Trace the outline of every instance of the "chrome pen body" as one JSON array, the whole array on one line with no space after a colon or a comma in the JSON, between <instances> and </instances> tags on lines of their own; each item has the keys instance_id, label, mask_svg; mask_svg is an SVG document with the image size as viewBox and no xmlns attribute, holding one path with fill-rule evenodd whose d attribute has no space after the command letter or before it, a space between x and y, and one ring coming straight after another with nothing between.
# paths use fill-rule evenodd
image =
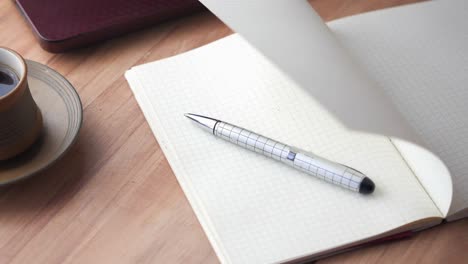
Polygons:
<instances>
[{"instance_id":1,"label":"chrome pen body","mask_svg":"<svg viewBox=\"0 0 468 264\"><path fill-rule=\"evenodd\" d=\"M305 151L295 148L240 127L209 117L193 114L185 114L185 116L216 136L242 147L279 161L318 178L350 190L364 194L369 194L373 192L375 188L375 184L364 174L352 168L326 159Z\"/></svg>"}]
</instances>

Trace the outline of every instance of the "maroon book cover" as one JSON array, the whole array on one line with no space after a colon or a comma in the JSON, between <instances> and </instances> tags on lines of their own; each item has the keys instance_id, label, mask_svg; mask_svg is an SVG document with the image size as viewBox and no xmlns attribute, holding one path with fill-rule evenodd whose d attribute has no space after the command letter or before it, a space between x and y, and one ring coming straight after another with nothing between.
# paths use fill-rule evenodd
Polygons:
<instances>
[{"instance_id":1,"label":"maroon book cover","mask_svg":"<svg viewBox=\"0 0 468 264\"><path fill-rule=\"evenodd\" d=\"M15 0L19 8L32 27L35 34L44 49L53 52L61 52L93 43L172 18L188 14L204 8L197 0L39 0Z\"/></svg>"}]
</instances>

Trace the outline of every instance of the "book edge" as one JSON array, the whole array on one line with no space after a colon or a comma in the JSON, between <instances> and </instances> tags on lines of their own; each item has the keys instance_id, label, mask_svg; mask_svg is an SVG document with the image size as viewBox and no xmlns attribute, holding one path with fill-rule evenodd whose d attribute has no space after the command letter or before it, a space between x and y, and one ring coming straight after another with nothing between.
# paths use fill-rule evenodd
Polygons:
<instances>
[{"instance_id":1,"label":"book edge","mask_svg":"<svg viewBox=\"0 0 468 264\"><path fill-rule=\"evenodd\" d=\"M226 254L227 251L222 247L222 244L217 237L216 232L212 229L212 225L207 215L204 211L195 193L191 189L190 183L185 179L180 176L182 174L175 172L179 170L173 166L167 157L166 158L172 170L188 201L202 228L217 256L222 263L231 263ZM149 114L141 106L141 102L145 105L151 105L144 102L147 96L143 88L142 90L140 81L132 69L126 72L125 76L143 114L144 114L145 118L148 123L152 122ZM158 141L165 156L168 151L175 155L171 155L176 159L179 159L176 153L167 146L163 142L159 142L156 135L165 134L164 130L155 128L159 126L150 126L156 141ZM143 92L145 96L140 96L131 85L135 85L137 89ZM153 107L151 107L154 116L155 115Z\"/></svg>"}]
</instances>

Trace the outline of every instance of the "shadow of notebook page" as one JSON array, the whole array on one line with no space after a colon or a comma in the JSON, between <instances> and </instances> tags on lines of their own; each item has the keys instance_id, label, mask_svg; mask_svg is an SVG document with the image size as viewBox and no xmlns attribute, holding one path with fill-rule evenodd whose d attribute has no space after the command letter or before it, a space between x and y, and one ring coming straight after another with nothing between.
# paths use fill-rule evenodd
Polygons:
<instances>
[{"instance_id":1,"label":"shadow of notebook page","mask_svg":"<svg viewBox=\"0 0 468 264\"><path fill-rule=\"evenodd\" d=\"M377 85L352 59L339 41L305 0L291 1L274 0L244 1L224 1L202 0L205 5L271 61L302 88L308 92L350 129L358 130L402 138L410 142L398 141L399 150L412 157L412 168L441 211L445 215L452 200L452 185L448 169L435 155L424 149L414 145L412 143L427 147L417 134L402 109L396 108L395 104L382 88ZM435 183L441 179L447 184L439 186Z\"/></svg>"},{"instance_id":2,"label":"shadow of notebook page","mask_svg":"<svg viewBox=\"0 0 468 264\"><path fill-rule=\"evenodd\" d=\"M257 1L225 1L201 0L206 6L256 48L301 87L307 91L349 128L357 130L402 138L428 148L429 142L418 135L424 130L415 126L416 120L400 102L394 102L396 96L390 96L392 88L390 84L383 90L350 56L346 49L346 42L339 42L334 35L306 1L261 0ZM444 164L431 153L410 143L395 139L395 143L407 157L411 156L411 167L444 214L449 210L445 208L452 200L452 187L449 179L442 186L438 186L437 181L450 178L450 174ZM431 20L433 14L445 19L455 11L460 18L466 15L463 11L466 7L463 1L446 2L427 5L427 3L417 4L415 8L410 8L406 13L418 12L414 17L423 17L427 20ZM372 28L368 27L370 35L379 30L378 23L397 25L389 29L398 32L397 28L403 28L412 22L411 17L402 15L402 21L395 22L397 13L387 12L383 18L379 17L382 12L374 14L368 23L375 23ZM368 54L365 43L361 43L360 49L362 57L373 56ZM437 39L441 32L436 30L425 38ZM462 22L459 27L448 32L464 32ZM443 12L437 9L437 5L444 6L447 12ZM423 106L416 104L420 112L425 110ZM418 30L427 31L422 28L414 28L415 32ZM428 15L422 10L431 9ZM399 97L406 97L405 93L401 92ZM455 111L463 112L459 106ZM458 38L451 37L452 43ZM384 36L387 31L379 31ZM358 25L359 21L355 20L354 25ZM431 167L427 164L437 164ZM385 53L385 49L378 51ZM414 41L407 38L408 42ZM291 19L292 13L295 19ZM462 71L458 75L464 75Z\"/></svg>"},{"instance_id":3,"label":"shadow of notebook page","mask_svg":"<svg viewBox=\"0 0 468 264\"><path fill-rule=\"evenodd\" d=\"M342 19L328 24L336 37L371 78L385 91L396 105L402 111L426 146L442 159L451 171L454 188L453 200L448 219L454 219L468 215L468 211L464 214L454 215L468 208L468 163L466 162L468 154L468 88L468 28L468 4L462 0L436 1L383 11L372 12L364 15ZM400 150L405 154L405 149Z\"/></svg>"},{"instance_id":4,"label":"shadow of notebook page","mask_svg":"<svg viewBox=\"0 0 468 264\"><path fill-rule=\"evenodd\" d=\"M421 143L405 119L389 99L364 73L352 60L321 19L306 0L285 1L281 0L267 0L245 1L227 0L223 1L215 0L200 0L203 4L260 52L270 60L281 70L301 87L307 91L349 128L373 133L399 137L417 143Z\"/></svg>"}]
</instances>

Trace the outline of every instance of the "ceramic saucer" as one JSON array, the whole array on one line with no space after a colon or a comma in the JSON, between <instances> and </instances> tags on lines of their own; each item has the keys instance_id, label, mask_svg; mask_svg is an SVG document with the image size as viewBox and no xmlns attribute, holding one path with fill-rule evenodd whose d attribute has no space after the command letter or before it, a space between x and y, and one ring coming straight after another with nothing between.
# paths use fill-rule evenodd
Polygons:
<instances>
[{"instance_id":1,"label":"ceramic saucer","mask_svg":"<svg viewBox=\"0 0 468 264\"><path fill-rule=\"evenodd\" d=\"M82 105L79 97L73 86L59 73L45 65L32 61L26 60L28 68L28 81L31 93L42 113L43 119L43 130L39 139L30 149L16 157L6 161L0 161L0 185L5 185L32 176L45 169L61 158L74 142L78 135L82 122Z\"/></svg>"}]
</instances>

